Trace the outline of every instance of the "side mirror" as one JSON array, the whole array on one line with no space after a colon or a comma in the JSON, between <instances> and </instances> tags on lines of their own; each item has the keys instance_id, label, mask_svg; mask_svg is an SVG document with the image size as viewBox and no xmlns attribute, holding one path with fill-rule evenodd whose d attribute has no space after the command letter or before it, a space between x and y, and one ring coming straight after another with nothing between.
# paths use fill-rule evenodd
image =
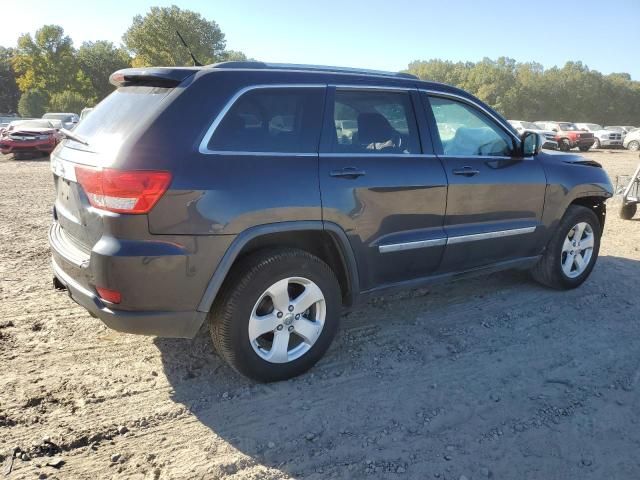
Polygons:
<instances>
[{"instance_id":1,"label":"side mirror","mask_svg":"<svg viewBox=\"0 0 640 480\"><path fill-rule=\"evenodd\" d=\"M522 134L521 139L521 157L528 157L533 156L539 153L542 145L541 137L537 132L527 131Z\"/></svg>"}]
</instances>

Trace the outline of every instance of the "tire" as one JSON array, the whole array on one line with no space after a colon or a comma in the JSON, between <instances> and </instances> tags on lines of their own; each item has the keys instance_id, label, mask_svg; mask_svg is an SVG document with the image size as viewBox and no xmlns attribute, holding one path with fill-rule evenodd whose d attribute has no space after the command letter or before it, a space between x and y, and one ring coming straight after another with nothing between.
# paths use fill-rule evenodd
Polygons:
<instances>
[{"instance_id":1,"label":"tire","mask_svg":"<svg viewBox=\"0 0 640 480\"><path fill-rule=\"evenodd\" d=\"M600 245L601 231L601 224L595 213L588 208L576 205L570 205L552 236L541 259L532 269L532 276L538 282L546 286L556 289L571 289L580 286L589 276L597 260ZM592 246L590 254L582 270L570 260L569 253L564 251L566 241L569 241L569 245L576 245L569 240L570 233L580 224L587 224L591 230L592 240ZM569 275L562 266L570 263L570 268L576 267L576 270ZM580 241L588 245L587 229L586 227ZM584 259L587 255L588 248L579 257Z\"/></svg>"},{"instance_id":2,"label":"tire","mask_svg":"<svg viewBox=\"0 0 640 480\"><path fill-rule=\"evenodd\" d=\"M266 382L285 380L306 372L322 357L330 345L338 328L341 306L341 289L332 268L317 257L298 249L276 249L259 251L244 258L234 267L216 300L209 317L210 331L215 348L221 357L238 372L257 381ZM303 312L291 308L308 289L313 298L323 297ZM316 338L307 342L297 333L307 327L307 338ZM276 348L276 334L281 340L280 348ZM278 293L286 292L284 296L271 295L271 291ZM259 336L255 332L267 331Z\"/></svg>"},{"instance_id":3,"label":"tire","mask_svg":"<svg viewBox=\"0 0 640 480\"><path fill-rule=\"evenodd\" d=\"M590 150L589 149L592 147L588 146L582 146L578 147L581 152L585 152Z\"/></svg>"},{"instance_id":4,"label":"tire","mask_svg":"<svg viewBox=\"0 0 640 480\"><path fill-rule=\"evenodd\" d=\"M599 139L596 138L594 143L593 144L591 148L596 149L597 149L601 148L601 144L599 140Z\"/></svg>"},{"instance_id":5,"label":"tire","mask_svg":"<svg viewBox=\"0 0 640 480\"><path fill-rule=\"evenodd\" d=\"M635 203L631 203L629 204L623 204L620 209L619 211L619 215L621 219L630 220L633 218L637 211L637 204Z\"/></svg>"},{"instance_id":6,"label":"tire","mask_svg":"<svg viewBox=\"0 0 640 480\"><path fill-rule=\"evenodd\" d=\"M569 151L571 148L570 144L568 139L564 138L559 141L559 150L565 152Z\"/></svg>"},{"instance_id":7,"label":"tire","mask_svg":"<svg viewBox=\"0 0 640 480\"><path fill-rule=\"evenodd\" d=\"M631 141L630 141L627 146L627 149L632 151L636 151L640 150L640 142L635 140Z\"/></svg>"}]
</instances>

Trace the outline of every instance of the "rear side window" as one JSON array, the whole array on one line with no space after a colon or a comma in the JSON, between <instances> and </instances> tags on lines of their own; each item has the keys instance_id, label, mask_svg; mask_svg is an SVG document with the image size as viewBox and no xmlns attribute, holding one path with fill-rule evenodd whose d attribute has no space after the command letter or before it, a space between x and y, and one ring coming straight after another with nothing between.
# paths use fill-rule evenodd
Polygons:
<instances>
[{"instance_id":1,"label":"rear side window","mask_svg":"<svg viewBox=\"0 0 640 480\"><path fill-rule=\"evenodd\" d=\"M208 145L208 150L217 151L289 153L316 153L318 149L324 96L324 88L262 88L248 91L236 101L217 127Z\"/></svg>"},{"instance_id":2,"label":"rear side window","mask_svg":"<svg viewBox=\"0 0 640 480\"><path fill-rule=\"evenodd\" d=\"M420 144L410 94L405 92L371 91L337 90L335 94L334 115L335 135L332 151L336 153L405 154L413 154L420 153Z\"/></svg>"}]
</instances>

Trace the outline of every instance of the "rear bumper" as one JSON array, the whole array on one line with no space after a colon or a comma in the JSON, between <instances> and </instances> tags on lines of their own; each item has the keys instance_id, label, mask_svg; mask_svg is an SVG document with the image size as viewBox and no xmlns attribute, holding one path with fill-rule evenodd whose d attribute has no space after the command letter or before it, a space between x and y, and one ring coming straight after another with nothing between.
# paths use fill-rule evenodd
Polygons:
<instances>
[{"instance_id":1,"label":"rear bumper","mask_svg":"<svg viewBox=\"0 0 640 480\"><path fill-rule=\"evenodd\" d=\"M207 314L199 311L126 311L112 309L95 294L75 281L58 266L54 259L52 263L54 275L67 289L69 296L77 303L105 323L108 327L121 332L165 337L192 338L196 335Z\"/></svg>"}]
</instances>

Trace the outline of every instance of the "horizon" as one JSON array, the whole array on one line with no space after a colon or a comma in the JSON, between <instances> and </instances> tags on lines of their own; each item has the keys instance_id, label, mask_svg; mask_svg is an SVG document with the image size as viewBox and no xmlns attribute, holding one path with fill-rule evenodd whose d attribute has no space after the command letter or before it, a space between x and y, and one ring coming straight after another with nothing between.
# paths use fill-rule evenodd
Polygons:
<instances>
[{"instance_id":1,"label":"horizon","mask_svg":"<svg viewBox=\"0 0 640 480\"><path fill-rule=\"evenodd\" d=\"M259 17L248 18L247 13L264 6L256 0L248 0L241 8L227 0L215 2L147 0L137 2L113 1L108 4L97 2L79 7L40 0L22 0L20 8L5 10L0 46L15 47L19 35L27 33L32 34L45 24L60 24L77 49L84 41L107 40L121 46L123 35L136 15L145 15L152 6L169 6L175 3L179 8L196 11L208 20L216 21L225 35L228 49L241 51L250 58L267 62L316 64L395 71L405 70L412 61L435 59L456 62L477 62L485 58L509 57L519 63L538 62L545 68L562 67L569 61L579 62L603 74L628 73L634 81L640 80L640 67L636 53L640 35L636 22L640 15L640 2L621 0L616 3L617 19L603 22L600 15L601 1L579 2L566 1L560 5L548 0L536 1L535 12L542 12L533 23L535 33L522 33L523 28L511 19L526 16L514 13L512 2L495 0L478 12L473 0L459 0L456 4L456 17L454 25L444 21L422 23L421 18L447 18L451 7L435 3L412 5L406 0L396 2L392 5L378 0L364 7L327 0L321 8L308 7L303 13L293 0L284 0ZM476 37L464 34L452 35L457 30L464 32L473 31ZM100 23L87 21L99 17ZM500 28L480 26L498 24ZM601 26L595 31L593 25Z\"/></svg>"}]
</instances>

